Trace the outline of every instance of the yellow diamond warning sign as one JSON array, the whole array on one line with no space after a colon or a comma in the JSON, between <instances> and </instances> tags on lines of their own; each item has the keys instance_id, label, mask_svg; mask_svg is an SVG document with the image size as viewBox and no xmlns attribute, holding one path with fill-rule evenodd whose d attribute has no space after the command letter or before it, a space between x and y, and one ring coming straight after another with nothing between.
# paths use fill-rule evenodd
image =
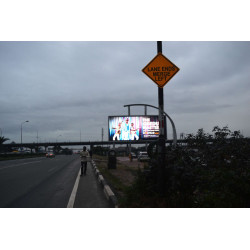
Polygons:
<instances>
[{"instance_id":1,"label":"yellow diamond warning sign","mask_svg":"<svg viewBox=\"0 0 250 250\"><path fill-rule=\"evenodd\" d=\"M150 78L161 88L163 88L167 83L179 70L180 69L162 54L160 52L156 57L152 59L152 60L148 65L144 67L142 71Z\"/></svg>"}]
</instances>

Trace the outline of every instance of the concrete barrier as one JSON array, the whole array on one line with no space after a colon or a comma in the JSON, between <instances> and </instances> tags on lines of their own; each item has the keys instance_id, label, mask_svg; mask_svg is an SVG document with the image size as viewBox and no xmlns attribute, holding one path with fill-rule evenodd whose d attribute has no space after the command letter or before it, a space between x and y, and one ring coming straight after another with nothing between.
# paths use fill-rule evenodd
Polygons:
<instances>
[{"instance_id":1,"label":"concrete barrier","mask_svg":"<svg viewBox=\"0 0 250 250\"><path fill-rule=\"evenodd\" d=\"M104 193L106 197L111 203L115 208L118 208L118 201L114 193L101 174L94 161L95 160L92 160L91 164L94 170L100 184L102 185Z\"/></svg>"}]
</instances>

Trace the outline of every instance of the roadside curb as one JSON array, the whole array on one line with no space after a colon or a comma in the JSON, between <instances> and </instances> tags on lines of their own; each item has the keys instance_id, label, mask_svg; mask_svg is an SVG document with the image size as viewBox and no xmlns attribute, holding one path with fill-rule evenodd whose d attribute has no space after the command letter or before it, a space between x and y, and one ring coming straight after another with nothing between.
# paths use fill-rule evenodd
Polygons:
<instances>
[{"instance_id":1,"label":"roadside curb","mask_svg":"<svg viewBox=\"0 0 250 250\"><path fill-rule=\"evenodd\" d=\"M97 167L93 159L92 162L91 160L92 166L95 172L95 174L100 184L102 185L104 193L106 197L111 203L114 207L114 208L118 208L118 201L115 195L110 187L105 180L103 176Z\"/></svg>"}]
</instances>

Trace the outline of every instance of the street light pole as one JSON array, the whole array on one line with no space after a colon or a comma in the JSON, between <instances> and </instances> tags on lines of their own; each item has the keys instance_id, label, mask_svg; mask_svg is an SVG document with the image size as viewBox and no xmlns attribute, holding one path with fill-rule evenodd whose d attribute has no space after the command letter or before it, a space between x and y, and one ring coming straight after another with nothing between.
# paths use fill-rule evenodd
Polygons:
<instances>
[{"instance_id":1,"label":"street light pole","mask_svg":"<svg viewBox=\"0 0 250 250\"><path fill-rule=\"evenodd\" d=\"M103 127L102 130L102 143L103 143L104 131ZM103 148L103 144L102 145Z\"/></svg>"},{"instance_id":2,"label":"street light pole","mask_svg":"<svg viewBox=\"0 0 250 250\"><path fill-rule=\"evenodd\" d=\"M36 136L37 140L37 145L38 143L38 138L41 138L39 137L38 136L38 129L37 132L37 138Z\"/></svg>"},{"instance_id":3,"label":"street light pole","mask_svg":"<svg viewBox=\"0 0 250 250\"><path fill-rule=\"evenodd\" d=\"M26 121L21 123L21 149L22 147L22 125L25 123L30 122L28 120Z\"/></svg>"},{"instance_id":4,"label":"street light pole","mask_svg":"<svg viewBox=\"0 0 250 250\"><path fill-rule=\"evenodd\" d=\"M60 136L61 136L63 135L58 135L56 139L56 143L57 142L57 138Z\"/></svg>"}]
</instances>

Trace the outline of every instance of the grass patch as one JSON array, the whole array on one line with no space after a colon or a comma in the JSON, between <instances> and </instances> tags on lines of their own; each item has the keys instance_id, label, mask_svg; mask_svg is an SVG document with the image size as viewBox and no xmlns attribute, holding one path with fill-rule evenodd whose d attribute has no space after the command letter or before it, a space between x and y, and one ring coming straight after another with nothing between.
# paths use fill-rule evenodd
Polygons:
<instances>
[{"instance_id":1,"label":"grass patch","mask_svg":"<svg viewBox=\"0 0 250 250\"><path fill-rule=\"evenodd\" d=\"M123 196L124 196L124 192L128 189L127 188L131 186L135 179L136 174L138 170L138 168L128 166L118 161L117 162L116 169L108 169L107 165L108 161L108 160L107 156L104 156L94 155L93 158L96 163L97 167L103 176L106 181L110 186L117 197L118 201L118 203Z\"/></svg>"}]
</instances>

